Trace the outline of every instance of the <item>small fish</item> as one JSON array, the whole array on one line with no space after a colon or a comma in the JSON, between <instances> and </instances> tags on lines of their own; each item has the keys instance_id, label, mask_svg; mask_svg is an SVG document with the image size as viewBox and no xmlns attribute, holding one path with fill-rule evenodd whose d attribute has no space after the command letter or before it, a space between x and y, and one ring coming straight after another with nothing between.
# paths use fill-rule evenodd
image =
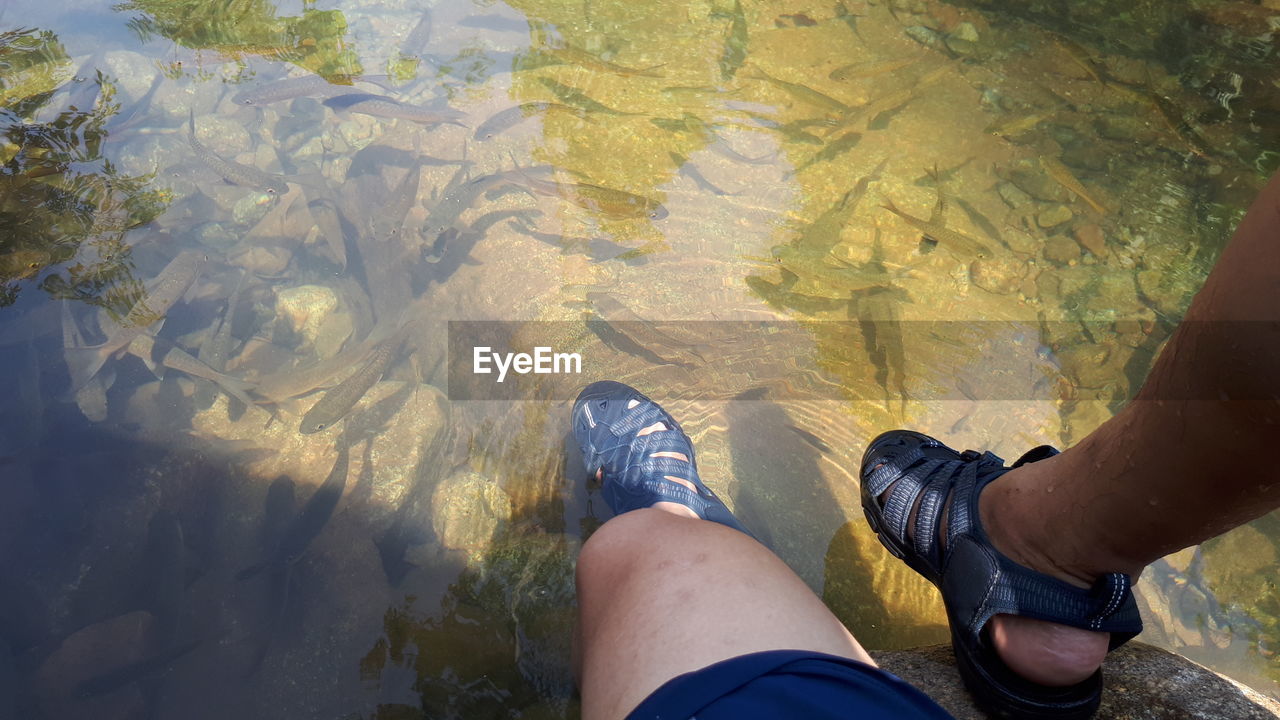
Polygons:
<instances>
[{"instance_id":1,"label":"small fish","mask_svg":"<svg viewBox=\"0 0 1280 720\"><path fill-rule=\"evenodd\" d=\"M555 104L547 102L527 102L496 113L476 128L473 139L478 140L487 140L533 116L542 114Z\"/></svg>"},{"instance_id":2,"label":"small fish","mask_svg":"<svg viewBox=\"0 0 1280 720\"><path fill-rule=\"evenodd\" d=\"M706 359L703 354L706 350L695 344L679 340L665 333L652 322L640 316L608 293L598 292L588 292L585 297L593 306L598 317L606 321L638 344L645 347L656 347L667 353L681 359L669 362L689 366L695 363L705 363Z\"/></svg>"},{"instance_id":3,"label":"small fish","mask_svg":"<svg viewBox=\"0 0 1280 720\"><path fill-rule=\"evenodd\" d=\"M808 104L825 109L839 116L848 116L854 108L830 96L802 84L785 81L772 77L756 66L753 71L758 74L749 77L765 81L783 90L794 97Z\"/></svg>"},{"instance_id":4,"label":"small fish","mask_svg":"<svg viewBox=\"0 0 1280 720\"><path fill-rule=\"evenodd\" d=\"M260 545L267 550L268 555L274 555L283 541L290 519L293 515L295 503L295 484L288 475L280 475L269 485L264 505L262 525L260 532Z\"/></svg>"},{"instance_id":5,"label":"small fish","mask_svg":"<svg viewBox=\"0 0 1280 720\"><path fill-rule=\"evenodd\" d=\"M730 18L730 24L719 63L722 82L732 79L745 62L749 40L746 18L740 0L735 0L733 12Z\"/></svg>"},{"instance_id":6,"label":"small fish","mask_svg":"<svg viewBox=\"0 0 1280 720\"><path fill-rule=\"evenodd\" d=\"M196 353L196 358L216 372L220 373L227 368L227 360L232 352L232 346L236 339L232 335L232 328L236 320L236 311L239 304L239 293L244 285L244 278L248 273L242 271L227 301L227 307L218 323L205 342L200 343L200 349ZM214 381L200 378L196 380L196 390L195 395L196 407L206 409L214 403Z\"/></svg>"},{"instance_id":7,"label":"small fish","mask_svg":"<svg viewBox=\"0 0 1280 720\"><path fill-rule=\"evenodd\" d=\"M1056 46L1068 55L1073 62L1083 69L1088 76L1100 84L1107 85L1099 69L1088 50L1082 46L1067 38L1056 34L1053 39Z\"/></svg>"},{"instance_id":8,"label":"small fish","mask_svg":"<svg viewBox=\"0 0 1280 720\"><path fill-rule=\"evenodd\" d=\"M408 34L400 47L401 54L408 57L417 57L425 49L431 38L433 20L431 11L428 9L423 11L419 20Z\"/></svg>"},{"instance_id":9,"label":"small fish","mask_svg":"<svg viewBox=\"0 0 1280 720\"><path fill-rule=\"evenodd\" d=\"M351 92L353 88L352 83L342 84L331 83L327 78L315 74L303 76L287 78L242 90L233 97L233 102L240 105L253 106L260 106L300 97L330 97Z\"/></svg>"},{"instance_id":10,"label":"small fish","mask_svg":"<svg viewBox=\"0 0 1280 720\"><path fill-rule=\"evenodd\" d=\"M293 565L304 555L310 544L319 534L332 515L344 492L349 472L349 444L344 438L337 441L338 455L328 476L307 501L299 514L289 525L271 562L278 564Z\"/></svg>"},{"instance_id":11,"label":"small fish","mask_svg":"<svg viewBox=\"0 0 1280 720\"><path fill-rule=\"evenodd\" d=\"M469 180L466 168L462 168L452 177L447 185L440 191L438 201L431 209L421 231L430 246L434 246L445 231L456 227L462 214L472 207L483 193L511 180L511 175L504 173L496 173Z\"/></svg>"},{"instance_id":12,"label":"small fish","mask_svg":"<svg viewBox=\"0 0 1280 720\"><path fill-rule=\"evenodd\" d=\"M1080 182L1058 159L1047 155L1043 155L1039 157L1040 166L1047 174L1061 185L1084 201L1100 214L1106 214L1107 208L1091 197Z\"/></svg>"},{"instance_id":13,"label":"small fish","mask_svg":"<svg viewBox=\"0 0 1280 720\"><path fill-rule=\"evenodd\" d=\"M521 183L532 190L548 196L560 197L585 209L598 212L612 219L621 219L647 217L654 221L667 217L668 211L661 203L650 198L615 189L584 183L566 183L538 180L527 175L522 175Z\"/></svg>"},{"instance_id":14,"label":"small fish","mask_svg":"<svg viewBox=\"0 0 1280 720\"><path fill-rule=\"evenodd\" d=\"M183 531L180 521L174 513L161 509L154 513L149 521L147 540L141 563L139 583L140 607L146 608L156 620L156 627L161 643L165 645L175 642L178 636L184 607L186 580L186 555Z\"/></svg>"},{"instance_id":15,"label":"small fish","mask_svg":"<svg viewBox=\"0 0 1280 720\"><path fill-rule=\"evenodd\" d=\"M343 350L331 357L300 368L292 368L260 378L254 392L273 402L279 402L290 398L307 394L319 389L332 386L334 378L368 356L373 347L384 338L385 334L380 335L376 328L364 340Z\"/></svg>"},{"instance_id":16,"label":"small fish","mask_svg":"<svg viewBox=\"0 0 1280 720\"><path fill-rule=\"evenodd\" d=\"M707 180L688 159L674 153L669 153L679 172L688 177L699 187L718 196L732 195Z\"/></svg>"},{"instance_id":17,"label":"small fish","mask_svg":"<svg viewBox=\"0 0 1280 720\"><path fill-rule=\"evenodd\" d=\"M647 348L619 329L612 323L590 312L585 312L583 316L584 322L588 329L602 341L605 345L618 351L641 359L654 365L676 365L687 366L686 364L670 360Z\"/></svg>"},{"instance_id":18,"label":"small fish","mask_svg":"<svg viewBox=\"0 0 1280 720\"><path fill-rule=\"evenodd\" d=\"M832 71L829 75L830 79L842 82L857 79L867 78L889 73L902 69L922 59L927 53L904 57L875 61L865 61L843 66Z\"/></svg>"},{"instance_id":19,"label":"small fish","mask_svg":"<svg viewBox=\"0 0 1280 720\"><path fill-rule=\"evenodd\" d=\"M557 48L547 48L543 51L559 59L562 63L574 65L598 72L606 72L627 77L640 77L661 78L665 76L655 71L663 65L658 65L645 68L629 68L610 62L601 59L584 51L568 46Z\"/></svg>"},{"instance_id":20,"label":"small fish","mask_svg":"<svg viewBox=\"0 0 1280 720\"><path fill-rule=\"evenodd\" d=\"M992 222L985 216L977 210L967 201L959 197L953 198L956 203L965 213L973 224L982 230L986 235L1000 243L1004 244L1004 239Z\"/></svg>"},{"instance_id":21,"label":"small fish","mask_svg":"<svg viewBox=\"0 0 1280 720\"><path fill-rule=\"evenodd\" d=\"M402 102L386 96L363 93L351 93L328 98L323 104L335 110L358 113L388 119L402 119L429 126L444 124L451 124L465 127L461 121L466 114L451 109L433 110Z\"/></svg>"},{"instance_id":22,"label":"small fish","mask_svg":"<svg viewBox=\"0 0 1280 720\"><path fill-rule=\"evenodd\" d=\"M256 404L245 392L251 388L250 384L219 372L172 344L143 333L133 338L126 350L131 354L135 355L151 366L162 366L216 383L222 389L248 406L252 406Z\"/></svg>"},{"instance_id":23,"label":"small fish","mask_svg":"<svg viewBox=\"0 0 1280 720\"><path fill-rule=\"evenodd\" d=\"M872 171L862 178L836 203L802 231L795 241L795 246L814 252L828 253L840 242L841 234L849 218L854 212L872 182L880 180L881 173L889 161L887 156Z\"/></svg>"},{"instance_id":24,"label":"small fish","mask_svg":"<svg viewBox=\"0 0 1280 720\"><path fill-rule=\"evenodd\" d=\"M201 253L187 250L180 253L158 274L145 294L136 301L124 317L118 321L108 320L103 328L108 338L100 345L67 350L66 356L74 389L82 388L98 371L107 359L126 347L138 336L146 332L148 328L162 321L171 307L185 294L197 276L205 260Z\"/></svg>"},{"instance_id":25,"label":"small fish","mask_svg":"<svg viewBox=\"0 0 1280 720\"><path fill-rule=\"evenodd\" d=\"M633 249L602 237L574 237L538 232L525 222L514 221L507 226L515 231L559 249L562 254L583 254L595 262L600 262L615 259Z\"/></svg>"},{"instance_id":26,"label":"small fish","mask_svg":"<svg viewBox=\"0 0 1280 720\"><path fill-rule=\"evenodd\" d=\"M773 249L774 260L768 263L777 266L804 282L804 287L794 287L795 291L817 297L838 298L842 297L847 299L850 293L888 285L895 279L903 277L905 273L892 273L877 264L870 263L858 265L838 260L827 253L781 245ZM839 266L830 265L832 261L838 262Z\"/></svg>"},{"instance_id":27,"label":"small fish","mask_svg":"<svg viewBox=\"0 0 1280 720\"><path fill-rule=\"evenodd\" d=\"M882 207L897 215L914 227L921 231L927 237L946 246L951 253L961 259L968 259L974 257L989 257L992 253L983 243L960 232L948 228L939 220L926 220L912 216L898 209L891 200L886 199Z\"/></svg>"},{"instance_id":28,"label":"small fish","mask_svg":"<svg viewBox=\"0 0 1280 720\"><path fill-rule=\"evenodd\" d=\"M563 103L583 110L587 112L594 112L602 114L622 116L634 116L642 115L646 113L635 113L616 110L605 105L591 98L577 89L567 86L545 77L540 77L539 81L545 86Z\"/></svg>"},{"instance_id":29,"label":"small fish","mask_svg":"<svg viewBox=\"0 0 1280 720\"><path fill-rule=\"evenodd\" d=\"M1050 113L1034 113L1007 119L998 120L987 127L984 131L989 134L1008 139L1017 137L1036 128L1039 124L1050 117Z\"/></svg>"},{"instance_id":30,"label":"small fish","mask_svg":"<svg viewBox=\"0 0 1280 720\"><path fill-rule=\"evenodd\" d=\"M855 131L850 131L828 143L823 149L816 153L796 168L797 173L819 162L827 162L856 147L862 138L862 134Z\"/></svg>"},{"instance_id":31,"label":"small fish","mask_svg":"<svg viewBox=\"0 0 1280 720\"><path fill-rule=\"evenodd\" d=\"M332 199L327 197L318 197L308 203L307 207L315 224L329 251L330 257L340 268L345 269L347 265L346 234L339 219L337 207Z\"/></svg>"},{"instance_id":32,"label":"small fish","mask_svg":"<svg viewBox=\"0 0 1280 720\"><path fill-rule=\"evenodd\" d=\"M238 185L256 188L271 194L281 195L288 191L285 178L262 171L257 168L232 161L223 160L196 139L195 132L194 111L189 113L189 145L198 159L229 182Z\"/></svg>"},{"instance_id":33,"label":"small fish","mask_svg":"<svg viewBox=\"0 0 1280 720\"><path fill-rule=\"evenodd\" d=\"M370 388L380 380L392 361L405 336L401 330L374 348L362 367L340 384L330 390L304 415L298 432L304 434L312 434L328 428L347 414L360 400Z\"/></svg>"},{"instance_id":34,"label":"small fish","mask_svg":"<svg viewBox=\"0 0 1280 720\"><path fill-rule=\"evenodd\" d=\"M829 444L816 435L808 431L793 425L787 424L786 427L793 431L803 440L825 454L830 454L835 451Z\"/></svg>"}]
</instances>

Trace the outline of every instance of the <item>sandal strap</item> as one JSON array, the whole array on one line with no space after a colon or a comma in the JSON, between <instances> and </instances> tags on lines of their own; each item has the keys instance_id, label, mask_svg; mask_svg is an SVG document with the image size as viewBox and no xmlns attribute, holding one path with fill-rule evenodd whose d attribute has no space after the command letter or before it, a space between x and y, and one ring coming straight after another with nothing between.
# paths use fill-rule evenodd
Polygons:
<instances>
[{"instance_id":1,"label":"sandal strap","mask_svg":"<svg viewBox=\"0 0 1280 720\"><path fill-rule=\"evenodd\" d=\"M659 407L642 399L640 403L626 411L619 419L608 425L610 432L614 435L620 437L633 433L659 422L669 423L664 412Z\"/></svg>"}]
</instances>

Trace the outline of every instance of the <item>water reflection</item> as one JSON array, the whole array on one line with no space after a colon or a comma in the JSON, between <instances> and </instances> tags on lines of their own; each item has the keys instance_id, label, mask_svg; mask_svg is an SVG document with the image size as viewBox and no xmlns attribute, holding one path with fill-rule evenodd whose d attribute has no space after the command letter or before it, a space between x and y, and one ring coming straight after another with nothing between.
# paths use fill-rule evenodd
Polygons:
<instances>
[{"instance_id":1,"label":"water reflection","mask_svg":"<svg viewBox=\"0 0 1280 720\"><path fill-rule=\"evenodd\" d=\"M853 467L868 436L904 425L1013 457L1039 442L1073 443L1107 418L1137 387L1261 179L1278 164L1273 12L1254 5L1140 6L1120 19L1108 2L1074 3L1041 16L992 4L846 3L808 10L762 2L556 5L551 2L306 6L292 16L271 2L136 1L118 8L138 42L126 50L64 47L50 30L0 34L4 304L3 429L6 501L0 515L0 714L15 704L27 716L279 717L574 716L567 651L575 548L601 519L598 499L565 454L563 402L461 402L447 395L446 320L557 320L555 342L670 403L697 444L704 475L873 649L946 638L937 596L881 550L861 523ZM1267 689L1275 679L1276 605L1274 520L1266 518L1185 558L1168 559L1143 582L1152 638ZM769 320L795 339L786 358L719 341L685 320ZM785 379L797 368L817 368L832 393L803 401ZM718 376L691 373L712 355L728 359Z\"/></svg>"}]
</instances>

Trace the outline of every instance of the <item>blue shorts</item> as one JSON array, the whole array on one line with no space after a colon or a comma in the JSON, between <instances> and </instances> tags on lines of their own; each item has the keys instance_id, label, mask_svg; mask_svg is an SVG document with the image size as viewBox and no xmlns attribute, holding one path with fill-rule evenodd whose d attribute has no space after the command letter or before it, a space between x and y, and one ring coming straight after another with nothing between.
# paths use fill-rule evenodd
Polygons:
<instances>
[{"instance_id":1,"label":"blue shorts","mask_svg":"<svg viewBox=\"0 0 1280 720\"><path fill-rule=\"evenodd\" d=\"M628 717L637 720L740 720L744 718L800 718L816 720L827 718L856 718L860 720L953 720L952 716L917 689L891 674L854 660L810 651L780 650L743 655L673 678L649 695Z\"/></svg>"}]
</instances>

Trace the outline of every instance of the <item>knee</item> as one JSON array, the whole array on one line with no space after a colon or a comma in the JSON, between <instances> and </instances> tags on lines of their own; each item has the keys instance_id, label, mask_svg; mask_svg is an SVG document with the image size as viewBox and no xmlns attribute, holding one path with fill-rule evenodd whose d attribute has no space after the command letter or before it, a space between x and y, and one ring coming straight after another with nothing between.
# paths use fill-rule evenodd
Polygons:
<instances>
[{"instance_id":1,"label":"knee","mask_svg":"<svg viewBox=\"0 0 1280 720\"><path fill-rule=\"evenodd\" d=\"M577 563L578 584L606 575L616 579L633 567L642 550L652 552L655 537L662 537L656 530L667 514L657 510L641 509L616 516L605 523L590 536L580 551Z\"/></svg>"}]
</instances>

